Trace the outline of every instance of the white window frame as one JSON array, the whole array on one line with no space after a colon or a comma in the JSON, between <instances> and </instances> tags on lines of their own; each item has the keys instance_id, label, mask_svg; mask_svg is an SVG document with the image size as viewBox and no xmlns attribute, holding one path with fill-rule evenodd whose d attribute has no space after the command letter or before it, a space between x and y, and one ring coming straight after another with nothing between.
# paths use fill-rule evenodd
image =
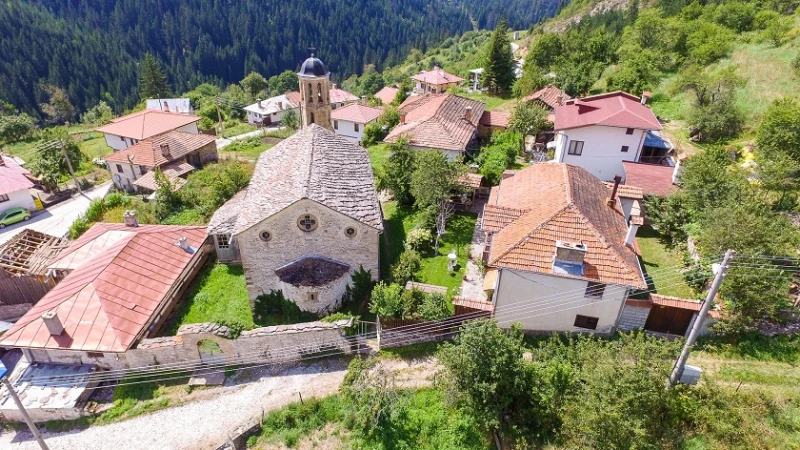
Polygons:
<instances>
[{"instance_id":1,"label":"white window frame","mask_svg":"<svg viewBox=\"0 0 800 450\"><path fill-rule=\"evenodd\" d=\"M230 249L231 245L231 235L225 233L215 234L215 241L218 249Z\"/></svg>"}]
</instances>

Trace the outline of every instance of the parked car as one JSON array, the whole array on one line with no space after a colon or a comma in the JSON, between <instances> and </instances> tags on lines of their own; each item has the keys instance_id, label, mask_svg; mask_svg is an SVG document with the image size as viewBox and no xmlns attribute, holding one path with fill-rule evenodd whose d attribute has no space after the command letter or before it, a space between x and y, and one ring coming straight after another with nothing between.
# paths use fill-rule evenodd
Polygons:
<instances>
[{"instance_id":1,"label":"parked car","mask_svg":"<svg viewBox=\"0 0 800 450\"><path fill-rule=\"evenodd\" d=\"M26 221L30 219L31 215L29 211L22 207L17 207L6 210L0 215L0 229L4 228L5 226L14 224L21 221Z\"/></svg>"}]
</instances>

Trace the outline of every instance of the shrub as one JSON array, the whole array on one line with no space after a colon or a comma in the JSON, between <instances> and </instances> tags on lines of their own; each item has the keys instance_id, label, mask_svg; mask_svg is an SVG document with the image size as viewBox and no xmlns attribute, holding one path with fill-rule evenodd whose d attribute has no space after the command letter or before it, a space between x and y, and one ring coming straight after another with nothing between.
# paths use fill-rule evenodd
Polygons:
<instances>
[{"instance_id":1,"label":"shrub","mask_svg":"<svg viewBox=\"0 0 800 450\"><path fill-rule=\"evenodd\" d=\"M401 317L403 313L403 302L402 297L404 288L397 284L391 284L387 285L383 282L379 282L374 288L372 292L372 297L370 307L371 312L380 316L387 317Z\"/></svg>"},{"instance_id":2,"label":"shrub","mask_svg":"<svg viewBox=\"0 0 800 450\"><path fill-rule=\"evenodd\" d=\"M253 312L254 322L259 325L266 325L277 324L274 317L270 316L278 315L282 316L282 322L290 324L295 323L299 323L318 320L318 316L313 313L301 310L295 303L285 298L281 290L277 291L273 290L266 294L259 295L254 302Z\"/></svg>"},{"instance_id":3,"label":"shrub","mask_svg":"<svg viewBox=\"0 0 800 450\"><path fill-rule=\"evenodd\" d=\"M407 235L404 245L405 249L420 252L425 250L430 246L432 239L432 234L430 229L417 227L411 230Z\"/></svg>"},{"instance_id":4,"label":"shrub","mask_svg":"<svg viewBox=\"0 0 800 450\"><path fill-rule=\"evenodd\" d=\"M227 327L231 337L231 339L235 339L239 337L243 331L248 328L243 324L236 320L219 320L215 322L222 326Z\"/></svg>"},{"instance_id":5,"label":"shrub","mask_svg":"<svg viewBox=\"0 0 800 450\"><path fill-rule=\"evenodd\" d=\"M130 204L131 198L119 192L112 192L107 195L104 199L105 206L109 209L124 205L126 206Z\"/></svg>"},{"instance_id":6,"label":"shrub","mask_svg":"<svg viewBox=\"0 0 800 450\"><path fill-rule=\"evenodd\" d=\"M425 297L425 293L418 289L405 289L402 294L402 310L398 317L405 319L411 319L418 318L419 314L418 313Z\"/></svg>"},{"instance_id":7,"label":"shrub","mask_svg":"<svg viewBox=\"0 0 800 450\"><path fill-rule=\"evenodd\" d=\"M689 122L699 133L700 141L714 141L736 136L740 131L743 121L743 117L736 107L733 101L719 101L703 107L696 107L690 115Z\"/></svg>"},{"instance_id":8,"label":"shrub","mask_svg":"<svg viewBox=\"0 0 800 450\"><path fill-rule=\"evenodd\" d=\"M81 215L73 222L69 229L69 237L73 240L79 237L89 229L90 225L85 216Z\"/></svg>"},{"instance_id":9,"label":"shrub","mask_svg":"<svg viewBox=\"0 0 800 450\"><path fill-rule=\"evenodd\" d=\"M341 320L347 320L352 319L352 323L351 326L344 328L345 332L345 335L350 336L355 335L357 331L357 327L359 320L357 316L355 316L341 312L337 312L329 315L320 319L320 321L328 323L332 323Z\"/></svg>"},{"instance_id":10,"label":"shrub","mask_svg":"<svg viewBox=\"0 0 800 450\"><path fill-rule=\"evenodd\" d=\"M364 127L364 131L362 137L362 145L365 147L370 147L383 140L386 135L382 126L376 122L371 122Z\"/></svg>"},{"instance_id":11,"label":"shrub","mask_svg":"<svg viewBox=\"0 0 800 450\"><path fill-rule=\"evenodd\" d=\"M95 222L100 221L106 209L106 205L103 199L96 199L92 200L84 215L85 219L89 222Z\"/></svg>"},{"instance_id":12,"label":"shrub","mask_svg":"<svg viewBox=\"0 0 800 450\"><path fill-rule=\"evenodd\" d=\"M393 282L403 285L407 282L413 280L416 273L420 270L421 264L421 260L420 256L416 251L410 250L404 250L401 254L397 263L392 268L392 278Z\"/></svg>"},{"instance_id":13,"label":"shrub","mask_svg":"<svg viewBox=\"0 0 800 450\"><path fill-rule=\"evenodd\" d=\"M354 305L359 308L367 302L376 283L372 277L371 271L365 270L361 265L358 271L354 272L351 278L352 283L347 286L341 302L341 307L344 308Z\"/></svg>"},{"instance_id":14,"label":"shrub","mask_svg":"<svg viewBox=\"0 0 800 450\"><path fill-rule=\"evenodd\" d=\"M485 178L490 185L498 185L502 179L502 175L507 166L507 156L502 148L489 147L484 149L479 156L480 172Z\"/></svg>"},{"instance_id":15,"label":"shrub","mask_svg":"<svg viewBox=\"0 0 800 450\"><path fill-rule=\"evenodd\" d=\"M450 317L453 313L451 309L451 303L445 295L438 293L428 293L424 298L419 308L419 313L424 320L436 320Z\"/></svg>"}]
</instances>

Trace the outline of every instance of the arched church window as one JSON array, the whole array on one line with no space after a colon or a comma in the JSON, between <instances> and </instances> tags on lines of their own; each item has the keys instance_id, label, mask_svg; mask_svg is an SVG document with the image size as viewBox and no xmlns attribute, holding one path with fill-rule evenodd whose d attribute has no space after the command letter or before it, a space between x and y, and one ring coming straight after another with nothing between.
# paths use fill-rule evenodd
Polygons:
<instances>
[{"instance_id":1,"label":"arched church window","mask_svg":"<svg viewBox=\"0 0 800 450\"><path fill-rule=\"evenodd\" d=\"M318 89L317 94L318 100L317 98L318 103L323 103L323 97L321 83L318 83Z\"/></svg>"},{"instance_id":2,"label":"arched church window","mask_svg":"<svg viewBox=\"0 0 800 450\"><path fill-rule=\"evenodd\" d=\"M311 83L310 82L307 86L307 95L306 95L308 104L313 102L313 88Z\"/></svg>"},{"instance_id":3,"label":"arched church window","mask_svg":"<svg viewBox=\"0 0 800 450\"><path fill-rule=\"evenodd\" d=\"M313 111L312 113L309 113L310 117L309 122L309 124L311 124L315 123L314 115Z\"/></svg>"},{"instance_id":4,"label":"arched church window","mask_svg":"<svg viewBox=\"0 0 800 450\"><path fill-rule=\"evenodd\" d=\"M304 214L299 217L297 222L298 226L302 231L309 232L313 231L317 228L318 222L316 218L312 215L308 214Z\"/></svg>"}]
</instances>

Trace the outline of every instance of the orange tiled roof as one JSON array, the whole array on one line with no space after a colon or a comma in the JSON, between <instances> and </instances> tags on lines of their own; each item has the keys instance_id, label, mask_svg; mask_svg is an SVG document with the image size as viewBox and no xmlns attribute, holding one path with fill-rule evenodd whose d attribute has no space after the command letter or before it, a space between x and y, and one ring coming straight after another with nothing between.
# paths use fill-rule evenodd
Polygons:
<instances>
[{"instance_id":1,"label":"orange tiled roof","mask_svg":"<svg viewBox=\"0 0 800 450\"><path fill-rule=\"evenodd\" d=\"M186 155L216 141L214 136L176 131L171 132L152 138L144 140L132 146L104 157L105 162L124 163L129 163L129 156L133 157L132 162L137 165L151 167L156 167L182 158ZM167 144L169 148L169 157L162 155L161 144Z\"/></svg>"},{"instance_id":2,"label":"orange tiled roof","mask_svg":"<svg viewBox=\"0 0 800 450\"><path fill-rule=\"evenodd\" d=\"M330 117L335 120L340 120L353 122L362 124L366 124L375 120L384 113L382 109L366 106L357 103L353 103L333 110Z\"/></svg>"},{"instance_id":3,"label":"orange tiled roof","mask_svg":"<svg viewBox=\"0 0 800 450\"><path fill-rule=\"evenodd\" d=\"M632 199L641 200L644 198L643 190L636 186L629 185L623 184L619 184L617 191L617 195L622 198L628 198ZM604 182L608 188L610 193L613 188L614 182Z\"/></svg>"},{"instance_id":4,"label":"orange tiled roof","mask_svg":"<svg viewBox=\"0 0 800 450\"><path fill-rule=\"evenodd\" d=\"M429 71L422 71L418 74L411 77L412 80L419 81L427 84L438 85L460 82L465 80L464 79L455 75L446 72L438 67L434 67L434 69Z\"/></svg>"},{"instance_id":5,"label":"orange tiled roof","mask_svg":"<svg viewBox=\"0 0 800 450\"><path fill-rule=\"evenodd\" d=\"M646 285L641 272L636 252L624 244L627 227L619 203L612 207L607 206L608 189L605 184L582 168L562 163L541 163L520 170L512 177L504 179L498 187L493 188L487 206L490 214L484 213L484 230L491 232L499 228L493 235L489 266L552 274L556 241L579 242L587 246L583 278L604 282L631 286L644 289ZM520 215L511 220L516 213Z\"/></svg>"},{"instance_id":6,"label":"orange tiled roof","mask_svg":"<svg viewBox=\"0 0 800 450\"><path fill-rule=\"evenodd\" d=\"M482 300L465 298L461 297L453 297L452 302L454 306L459 306L476 310L490 312L494 310L494 306L491 302Z\"/></svg>"},{"instance_id":7,"label":"orange tiled roof","mask_svg":"<svg viewBox=\"0 0 800 450\"><path fill-rule=\"evenodd\" d=\"M399 89L395 87L386 86L373 95L375 97L381 100L383 104L388 105L394 100Z\"/></svg>"},{"instance_id":8,"label":"orange tiled roof","mask_svg":"<svg viewBox=\"0 0 800 450\"><path fill-rule=\"evenodd\" d=\"M507 113L494 111L484 111L481 117L479 122L481 125L507 128L508 126L511 115Z\"/></svg>"},{"instance_id":9,"label":"orange tiled roof","mask_svg":"<svg viewBox=\"0 0 800 450\"><path fill-rule=\"evenodd\" d=\"M525 102L538 100L547 105L550 109L554 109L559 103L559 97L561 97L561 102L566 102L572 98L554 85L548 85L543 88L525 97L523 97L521 101Z\"/></svg>"},{"instance_id":10,"label":"orange tiled roof","mask_svg":"<svg viewBox=\"0 0 800 450\"><path fill-rule=\"evenodd\" d=\"M122 224L97 223L57 257L52 266L67 267L74 269L3 335L0 347L45 348L69 350L123 352L135 344L142 336L163 304L168 293L192 260L202 257L201 251L189 252L174 243L184 236L193 248L199 248L206 239L205 227L150 225L127 227ZM47 311L55 311L65 329L58 337L51 335L40 316ZM84 251L86 247L92 247L91 251Z\"/></svg>"},{"instance_id":11,"label":"orange tiled roof","mask_svg":"<svg viewBox=\"0 0 800 450\"><path fill-rule=\"evenodd\" d=\"M199 121L201 117L193 115L166 112L157 110L146 110L114 119L110 124L97 128L96 131L139 140L145 139L170 131L177 129L195 122Z\"/></svg>"},{"instance_id":12,"label":"orange tiled roof","mask_svg":"<svg viewBox=\"0 0 800 450\"><path fill-rule=\"evenodd\" d=\"M485 103L450 94L443 94L433 95L427 95L410 97L399 106L399 111L406 114L405 122L398 125L388 134L384 141L389 142L395 142L401 136L406 136L410 145L435 149L465 151L468 143L472 140L477 129L477 124L485 109ZM472 108L469 120L465 119L468 106Z\"/></svg>"},{"instance_id":13,"label":"orange tiled roof","mask_svg":"<svg viewBox=\"0 0 800 450\"><path fill-rule=\"evenodd\" d=\"M672 181L672 177L675 167L623 161L623 166L625 173L625 179L626 185L638 186L646 195L667 196L679 188Z\"/></svg>"}]
</instances>

